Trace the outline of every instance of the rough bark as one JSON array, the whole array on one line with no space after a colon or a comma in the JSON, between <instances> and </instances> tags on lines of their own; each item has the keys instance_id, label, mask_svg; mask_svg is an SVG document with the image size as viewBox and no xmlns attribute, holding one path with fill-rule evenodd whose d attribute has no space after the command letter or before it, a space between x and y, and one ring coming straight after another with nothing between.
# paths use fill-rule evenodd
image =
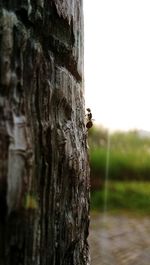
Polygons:
<instances>
[{"instance_id":1,"label":"rough bark","mask_svg":"<svg viewBox=\"0 0 150 265\"><path fill-rule=\"evenodd\" d=\"M76 265L89 264L89 254L87 241L89 220L89 173L86 142L86 135L83 90L83 25L82 0L7 0L0 0L0 137L0 265L30 265L35 264L48 265Z\"/></svg>"}]
</instances>

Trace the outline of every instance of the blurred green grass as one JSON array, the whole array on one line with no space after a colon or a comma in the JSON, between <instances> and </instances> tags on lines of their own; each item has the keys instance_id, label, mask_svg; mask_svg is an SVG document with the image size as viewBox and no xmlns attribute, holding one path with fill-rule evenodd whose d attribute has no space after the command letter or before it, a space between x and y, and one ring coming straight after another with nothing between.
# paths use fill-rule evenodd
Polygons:
<instances>
[{"instance_id":1,"label":"blurred green grass","mask_svg":"<svg viewBox=\"0 0 150 265\"><path fill-rule=\"evenodd\" d=\"M108 212L125 211L143 214L150 214L150 133L145 137L142 131L135 130L127 132L114 132L110 134L108 133L107 129L100 127L94 127L89 132L89 152L91 171L91 186L92 190L91 195L91 209L103 212L105 205L105 185L106 171L108 172L107 209ZM108 153L109 152L109 163L106 162ZM108 149L108 137L110 142L109 151ZM106 164L110 167L106 170Z\"/></svg>"},{"instance_id":2,"label":"blurred green grass","mask_svg":"<svg viewBox=\"0 0 150 265\"><path fill-rule=\"evenodd\" d=\"M107 198L107 211L109 212L126 211L134 213L146 214L150 214L150 182L124 181L110 181L112 182L108 182L107 189L108 187L107 193L108 197ZM101 211L102 212L104 208L105 202L105 188L103 187L102 189L98 190L92 192L91 197L91 210Z\"/></svg>"},{"instance_id":3,"label":"blurred green grass","mask_svg":"<svg viewBox=\"0 0 150 265\"><path fill-rule=\"evenodd\" d=\"M133 149L132 151L121 152L120 150L111 150L110 148L109 170L111 179L116 180L150 180L150 154L145 151L139 150L139 152L137 152ZM96 149L91 149L90 151L90 155L91 173L93 177L99 177L103 179L105 178L106 164L106 160L107 150L103 148L98 148Z\"/></svg>"},{"instance_id":4,"label":"blurred green grass","mask_svg":"<svg viewBox=\"0 0 150 265\"><path fill-rule=\"evenodd\" d=\"M138 131L131 131L127 132L115 132L109 135L110 139L109 158L109 173L111 180L141 180L150 181L150 137L141 137ZM106 164L106 160L108 149L107 151L108 136L108 132L106 129L94 127L89 134L89 145L90 147L89 152L90 158L91 174L92 178L101 178L101 180L105 180Z\"/></svg>"}]
</instances>

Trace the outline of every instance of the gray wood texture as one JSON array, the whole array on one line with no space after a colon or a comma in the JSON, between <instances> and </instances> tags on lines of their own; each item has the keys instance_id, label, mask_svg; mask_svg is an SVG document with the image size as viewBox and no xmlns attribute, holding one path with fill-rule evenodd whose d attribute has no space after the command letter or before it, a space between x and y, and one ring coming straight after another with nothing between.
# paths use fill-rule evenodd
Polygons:
<instances>
[{"instance_id":1,"label":"gray wood texture","mask_svg":"<svg viewBox=\"0 0 150 265\"><path fill-rule=\"evenodd\" d=\"M6 1L0 0L0 7L0 265L89 265L89 250L87 241L89 221L89 170L87 150L87 135L85 123L85 114L83 80L83 13L82 0L36 0L10 0Z\"/></svg>"}]
</instances>

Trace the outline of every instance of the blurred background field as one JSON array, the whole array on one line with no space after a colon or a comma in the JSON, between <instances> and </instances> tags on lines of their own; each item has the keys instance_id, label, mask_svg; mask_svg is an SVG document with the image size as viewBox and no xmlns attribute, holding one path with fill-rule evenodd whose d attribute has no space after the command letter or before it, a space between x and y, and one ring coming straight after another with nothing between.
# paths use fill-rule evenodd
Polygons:
<instances>
[{"instance_id":1,"label":"blurred background field","mask_svg":"<svg viewBox=\"0 0 150 265\"><path fill-rule=\"evenodd\" d=\"M106 128L100 127L93 127L89 132L89 152L91 171L91 209L102 212L107 206L107 211L113 212L120 211L126 211L144 214L150 214L150 134L145 131L136 130L125 132L117 131L109 134Z\"/></svg>"}]
</instances>

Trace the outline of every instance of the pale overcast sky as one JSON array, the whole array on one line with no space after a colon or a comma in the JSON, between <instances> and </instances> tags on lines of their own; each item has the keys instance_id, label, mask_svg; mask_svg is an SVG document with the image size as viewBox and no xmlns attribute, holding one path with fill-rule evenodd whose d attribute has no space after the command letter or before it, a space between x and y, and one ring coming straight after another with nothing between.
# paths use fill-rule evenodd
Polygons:
<instances>
[{"instance_id":1,"label":"pale overcast sky","mask_svg":"<svg viewBox=\"0 0 150 265\"><path fill-rule=\"evenodd\" d=\"M111 129L129 129L136 128L150 130L150 0L84 0L84 39L85 57L84 61L85 65L85 92L86 106L91 108L95 122Z\"/></svg>"}]
</instances>

